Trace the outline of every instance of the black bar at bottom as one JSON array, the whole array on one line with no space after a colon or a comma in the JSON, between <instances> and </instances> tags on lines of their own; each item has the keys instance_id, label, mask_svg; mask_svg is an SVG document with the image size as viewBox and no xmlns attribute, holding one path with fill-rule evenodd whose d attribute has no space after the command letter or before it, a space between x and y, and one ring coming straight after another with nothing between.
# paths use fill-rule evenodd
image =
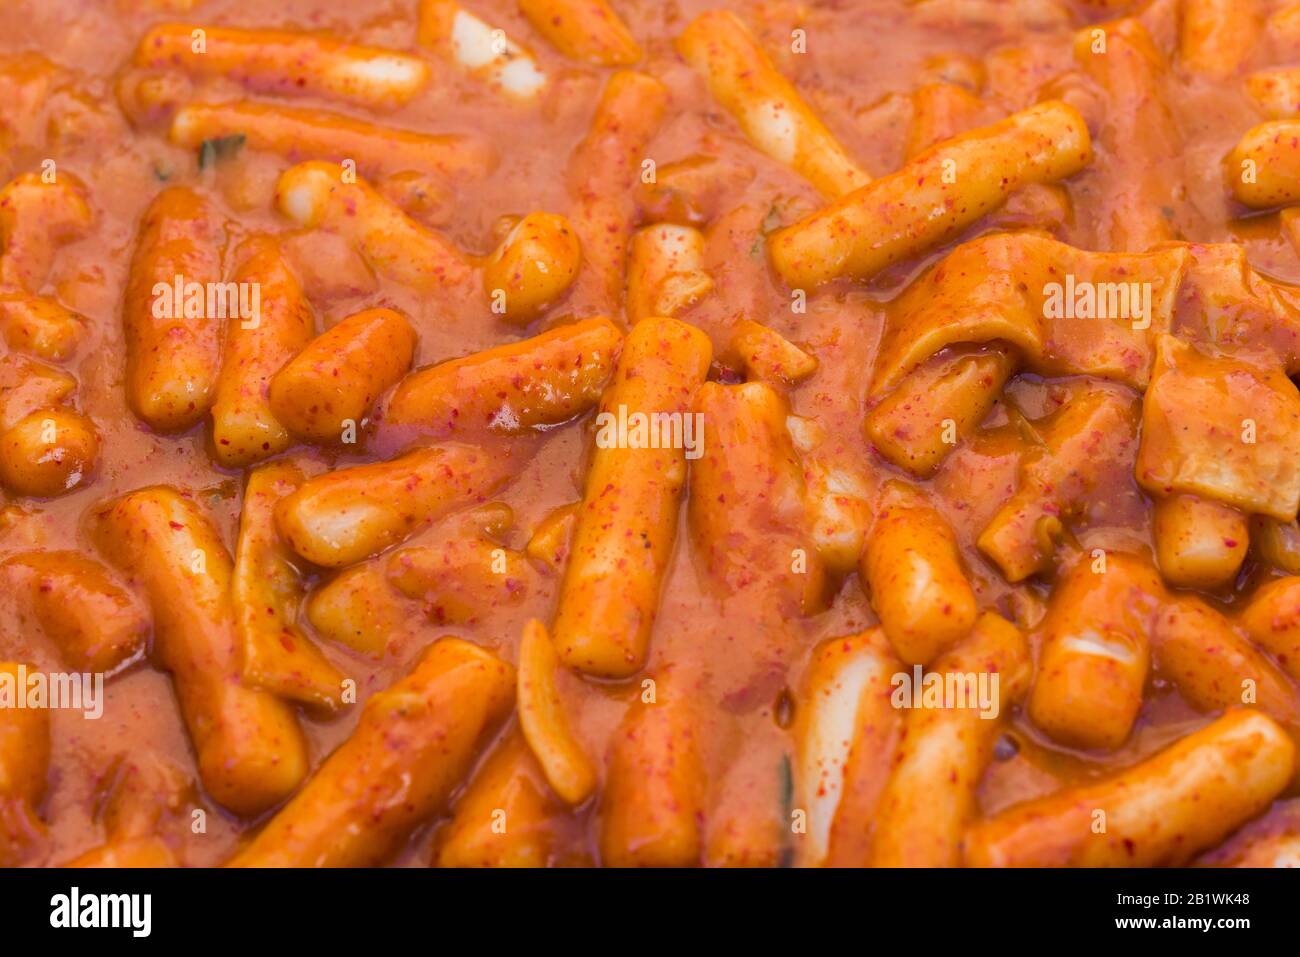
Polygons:
<instances>
[{"instance_id":1,"label":"black bar at bottom","mask_svg":"<svg viewBox=\"0 0 1300 957\"><path fill-rule=\"evenodd\" d=\"M367 871L106 871L42 870L0 871L0 921L6 945L36 939L132 944L222 944L291 945L296 950L376 945L377 940L400 941L412 935L432 948L497 945L508 936L549 949L581 933L582 947L659 942L674 949L684 926L701 935L718 934L730 944L750 938L771 944L788 933L814 947L846 932L865 946L883 936L933 941L1009 942L1008 934L1047 932L1052 936L1019 938L1023 944L1134 936L1156 941L1168 933L1226 940L1255 931L1289 935L1295 933L1300 876L1287 870L977 871L565 871L483 872L406 869Z\"/></svg>"}]
</instances>

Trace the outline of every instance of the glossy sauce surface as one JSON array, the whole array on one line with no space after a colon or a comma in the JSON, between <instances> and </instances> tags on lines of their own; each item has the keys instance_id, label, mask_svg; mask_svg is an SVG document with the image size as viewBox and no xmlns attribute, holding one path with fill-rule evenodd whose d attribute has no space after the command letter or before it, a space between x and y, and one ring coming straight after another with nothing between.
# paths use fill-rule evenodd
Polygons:
<instances>
[{"instance_id":1,"label":"glossy sauce surface","mask_svg":"<svg viewBox=\"0 0 1300 957\"><path fill-rule=\"evenodd\" d=\"M123 299L140 216L163 186L189 185L213 201L228 220L226 272L240 239L261 232L283 235L323 328L363 309L387 305L405 314L418 334L415 369L516 340L566 321L607 314L600 277L585 269L563 300L525 330L506 325L482 300L448 303L367 273L335 246L287 222L273 207L272 192L289 159L247 148L200 171L195 151L169 145L163 128L127 121L114 88L149 26L172 21L327 33L354 42L414 52L428 61L434 78L411 103L382 113L303 95L278 102L322 108L410 131L480 134L501 157L488 177L447 183L428 220L465 252L484 256L498 244L500 216L570 211L569 158L587 130L608 69L574 63L548 46L508 0L474 0L473 11L527 44L552 83L537 105L521 105L415 44L415 4L406 0L289 0L273 5L245 0L209 0L169 13L165 0L13 0L0 5L0 77L13 56L37 54L59 66L57 83L81 98L74 110L53 93L30 115L0 100L0 118L13 146L0 151L0 179L38 169L46 157L84 181L97 219L89 236L59 249L45 291L90 319L88 337L65 367L78 378L80 409L96 423L103 443L92 480L59 499L9 497L0 525L0 557L35 548L94 551L84 517L96 503L151 484L188 489L215 520L233 555L245 474L213 465L206 423L179 435L154 434L130 413L124 395ZM1179 239L1244 243L1253 267L1278 281L1300 281L1300 262L1270 213L1249 216L1224 190L1220 160L1259 117L1236 78L1216 81L1174 67L1162 76L1172 141L1111 151L1097 128L1129 116L1134 107L1081 80L1071 55L1075 31L1100 18L1098 3L900 2L798 3L729 2L854 159L874 177L903 165L912 119L912 92L932 78L931 57L961 53L991 65L982 98L986 124L1030 105L1047 91L1085 86L1096 154L1088 170L1064 182L1072 213L1052 234L1083 250L1111 251L1117 182L1143 193ZM871 490L903 473L874 453L862 435L868 387L894 297L957 242L896 265L866 284L837 281L810 294L800 314L764 257L764 235L826 204L810 183L753 148L673 47L674 38L717 0L616 0L614 5L646 54L636 68L662 80L670 94L667 116L645 152L660 165L695 157L717 158L740 172L720 185L702 227L714 291L679 315L714 340L714 378L736 382L739 364L726 347L737 319L754 318L801 345L819 361L815 374L788 392L791 410L824 426L832 457L866 476ZM691 690L706 775L704 863L723 863L714 835L750 820L782 820L790 727L810 650L822 639L861 631L877 621L854 573L838 583L828 610L805 619L776 614L744 589L723 596L706 585L684 507L644 671ZM115 754L154 752L194 775L194 758L167 675L138 660L109 679L103 718L54 713L49 784L40 813L51 831L42 861L59 864L102 842L96 799ZM1050 582L1009 583L974 545L979 533L1014 491L1025 441L1013 417L1042 418L1096 383L1083 376L1049 379L1023 372L1010 383L973 439L958 446L931 480L913 482L954 528L979 606L1012 616L1049 598ZM982 814L1104 776L1206 723L1165 681L1155 680L1128 742L1116 752L1076 752L1053 742L1018 711L1007 734L1019 747L989 768L978 790ZM302 719L315 765L350 734L365 698L391 684L433 638L455 633L512 660L526 620L553 620L560 576L549 572L520 603L485 606L472 624L449 626L415 615L378 660L320 641L329 659L358 683L358 703L333 720ZM590 414L516 443L520 474L496 499L510 504L515 520L503 543L519 549L551 510L580 500L590 442ZM1072 527L1079 550L1149 551L1153 510L1128 466L1099 473L1087 522ZM600 767L617 723L641 691L640 681L596 681L565 672L559 681L578 738ZM194 803L209 810L207 834L179 827L172 836L186 865L221 864L262 820L239 820L200 795ZM597 863L597 801L556 813L553 864ZM0 620L0 657L60 667L42 636L12 616ZM1137 14L1164 50L1175 44L1178 4L1156 0ZM1230 608L1275 572L1251 558L1236 586L1209 597ZM396 863L429 864L441 821L415 832ZM325 452L298 445L293 452L333 468L376 460L370 452ZM1274 49L1265 37L1250 63L1284 63L1300 52ZM236 83L205 80L204 100L246 96ZM1007 223L986 216L957 239L964 242ZM74 114L72 133L50 137L51 117ZM806 33L807 53L791 52L791 32ZM771 847L759 841L752 859L769 864ZM313 587L331 575L302 565ZM656 221L644 203L640 222Z\"/></svg>"}]
</instances>

